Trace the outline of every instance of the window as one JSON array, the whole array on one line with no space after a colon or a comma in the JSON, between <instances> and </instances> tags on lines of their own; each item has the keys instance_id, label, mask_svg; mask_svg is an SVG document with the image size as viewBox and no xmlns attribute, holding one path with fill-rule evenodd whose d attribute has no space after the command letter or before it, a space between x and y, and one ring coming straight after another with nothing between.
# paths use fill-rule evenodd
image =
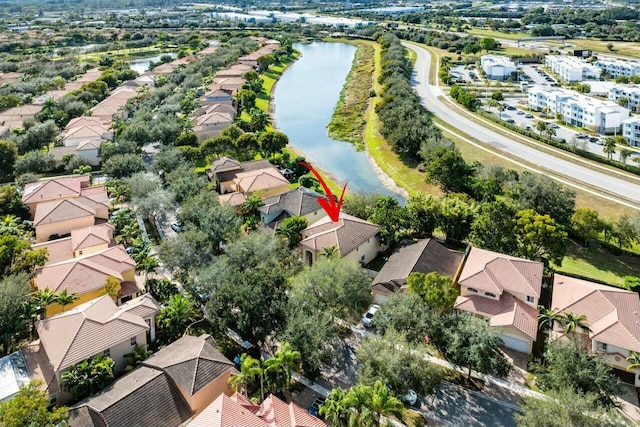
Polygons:
<instances>
[{"instance_id":1,"label":"window","mask_svg":"<svg viewBox=\"0 0 640 427\"><path fill-rule=\"evenodd\" d=\"M532 296L527 295L526 298L526 302L529 303L534 303L534 297Z\"/></svg>"},{"instance_id":2,"label":"window","mask_svg":"<svg viewBox=\"0 0 640 427\"><path fill-rule=\"evenodd\" d=\"M83 255L83 251L81 249L79 252L79 255Z\"/></svg>"},{"instance_id":3,"label":"window","mask_svg":"<svg viewBox=\"0 0 640 427\"><path fill-rule=\"evenodd\" d=\"M489 292L485 292L485 296L492 297L490 298L495 298L497 297L496 294Z\"/></svg>"},{"instance_id":4,"label":"window","mask_svg":"<svg viewBox=\"0 0 640 427\"><path fill-rule=\"evenodd\" d=\"M478 290L474 288L467 288L467 289L469 292L478 293Z\"/></svg>"},{"instance_id":5,"label":"window","mask_svg":"<svg viewBox=\"0 0 640 427\"><path fill-rule=\"evenodd\" d=\"M137 339L138 338L134 337L130 339L130 344L132 347L137 345Z\"/></svg>"},{"instance_id":6,"label":"window","mask_svg":"<svg viewBox=\"0 0 640 427\"><path fill-rule=\"evenodd\" d=\"M596 347L597 351L601 351L606 352L608 347L606 343L600 342L596 342Z\"/></svg>"}]
</instances>

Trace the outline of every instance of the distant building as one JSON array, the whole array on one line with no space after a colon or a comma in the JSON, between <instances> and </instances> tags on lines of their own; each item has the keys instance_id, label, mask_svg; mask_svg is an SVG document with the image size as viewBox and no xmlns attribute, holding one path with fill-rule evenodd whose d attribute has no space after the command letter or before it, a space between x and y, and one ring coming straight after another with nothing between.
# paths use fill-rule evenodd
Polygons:
<instances>
[{"instance_id":1,"label":"distant building","mask_svg":"<svg viewBox=\"0 0 640 427\"><path fill-rule=\"evenodd\" d=\"M622 122L622 133L623 137L627 140L629 144L636 147L640 147L640 117L633 117L627 119Z\"/></svg>"},{"instance_id":2,"label":"distant building","mask_svg":"<svg viewBox=\"0 0 640 427\"><path fill-rule=\"evenodd\" d=\"M612 78L616 78L620 76L625 76L629 77L633 76L640 75L640 63L633 61L626 61L618 59L602 59L595 62L594 61L594 65L600 68L608 73Z\"/></svg>"},{"instance_id":3,"label":"distant building","mask_svg":"<svg viewBox=\"0 0 640 427\"><path fill-rule=\"evenodd\" d=\"M487 78L493 80L504 80L510 78L516 70L515 63L505 56L495 55L485 55L481 57L481 66L485 73Z\"/></svg>"},{"instance_id":4,"label":"distant building","mask_svg":"<svg viewBox=\"0 0 640 427\"><path fill-rule=\"evenodd\" d=\"M566 123L585 128L604 134L615 133L621 129L622 121L629 117L629 110L610 100L603 100L583 95L573 91L556 88L547 88L539 86L535 86L528 91L528 98L529 108L535 111L544 111L554 117L559 114Z\"/></svg>"},{"instance_id":5,"label":"distant building","mask_svg":"<svg viewBox=\"0 0 640 427\"><path fill-rule=\"evenodd\" d=\"M600 68L590 64L583 60L575 57L556 55L547 55L545 58L545 64L564 81L569 82L580 82L589 79L599 79L601 72Z\"/></svg>"},{"instance_id":6,"label":"distant building","mask_svg":"<svg viewBox=\"0 0 640 427\"><path fill-rule=\"evenodd\" d=\"M628 101L627 108L630 110L636 110L640 104L640 86L622 85L615 85L609 90L608 94L608 98L613 101L617 102L621 98L626 98Z\"/></svg>"}]
</instances>

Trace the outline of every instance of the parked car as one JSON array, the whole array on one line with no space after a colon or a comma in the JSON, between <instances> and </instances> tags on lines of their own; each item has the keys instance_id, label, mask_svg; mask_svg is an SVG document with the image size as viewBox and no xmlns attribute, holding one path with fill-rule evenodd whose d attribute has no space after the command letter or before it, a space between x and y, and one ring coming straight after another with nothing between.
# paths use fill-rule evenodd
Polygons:
<instances>
[{"instance_id":1,"label":"parked car","mask_svg":"<svg viewBox=\"0 0 640 427\"><path fill-rule=\"evenodd\" d=\"M313 402L308 409L309 414L310 414L317 417L322 419L323 417L320 416L319 411L319 407L323 405L325 403L326 399L323 397L317 397Z\"/></svg>"},{"instance_id":2,"label":"parked car","mask_svg":"<svg viewBox=\"0 0 640 427\"><path fill-rule=\"evenodd\" d=\"M596 143L598 140L598 138L594 137L588 137L589 142L594 143Z\"/></svg>"},{"instance_id":3,"label":"parked car","mask_svg":"<svg viewBox=\"0 0 640 427\"><path fill-rule=\"evenodd\" d=\"M554 129L558 129L559 127L558 125L554 123L550 123L549 126L550 128Z\"/></svg>"},{"instance_id":4,"label":"parked car","mask_svg":"<svg viewBox=\"0 0 640 427\"><path fill-rule=\"evenodd\" d=\"M182 231L183 227L181 221L173 221L170 225L172 230L173 230L177 233Z\"/></svg>"},{"instance_id":5,"label":"parked car","mask_svg":"<svg viewBox=\"0 0 640 427\"><path fill-rule=\"evenodd\" d=\"M578 133L577 135L576 133L576 138L580 139L584 139L589 137L586 134L582 133Z\"/></svg>"},{"instance_id":6,"label":"parked car","mask_svg":"<svg viewBox=\"0 0 640 427\"><path fill-rule=\"evenodd\" d=\"M525 130L530 131L532 130L531 126L528 126L528 125L524 127Z\"/></svg>"},{"instance_id":7,"label":"parked car","mask_svg":"<svg viewBox=\"0 0 640 427\"><path fill-rule=\"evenodd\" d=\"M518 115L523 115L526 113L523 111L519 110L515 113Z\"/></svg>"},{"instance_id":8,"label":"parked car","mask_svg":"<svg viewBox=\"0 0 640 427\"><path fill-rule=\"evenodd\" d=\"M511 105L506 105L506 110L512 111L516 110L516 107L515 107Z\"/></svg>"},{"instance_id":9,"label":"parked car","mask_svg":"<svg viewBox=\"0 0 640 427\"><path fill-rule=\"evenodd\" d=\"M515 122L515 120L511 118L509 118L505 119L506 122L512 124L516 123Z\"/></svg>"},{"instance_id":10,"label":"parked car","mask_svg":"<svg viewBox=\"0 0 640 427\"><path fill-rule=\"evenodd\" d=\"M363 325L366 327L371 327L373 322L374 317L377 312L379 309L379 305L375 304L374 304L369 307L369 308L361 320Z\"/></svg>"},{"instance_id":11,"label":"parked car","mask_svg":"<svg viewBox=\"0 0 640 427\"><path fill-rule=\"evenodd\" d=\"M406 403L411 406L413 406L417 403L418 399L417 393L412 389L409 389L407 393L403 397L402 395L402 400Z\"/></svg>"},{"instance_id":12,"label":"parked car","mask_svg":"<svg viewBox=\"0 0 640 427\"><path fill-rule=\"evenodd\" d=\"M529 112L527 115L526 113L524 117L530 119L535 117L531 114Z\"/></svg>"}]
</instances>

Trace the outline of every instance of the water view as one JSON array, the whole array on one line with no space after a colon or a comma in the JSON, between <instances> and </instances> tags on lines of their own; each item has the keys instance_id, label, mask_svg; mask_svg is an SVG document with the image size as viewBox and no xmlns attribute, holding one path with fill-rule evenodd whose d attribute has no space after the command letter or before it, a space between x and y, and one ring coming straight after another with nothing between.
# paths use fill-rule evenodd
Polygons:
<instances>
[{"instance_id":1,"label":"water view","mask_svg":"<svg viewBox=\"0 0 640 427\"><path fill-rule=\"evenodd\" d=\"M340 43L315 42L310 44L297 44L293 46L302 53L302 57L287 69L277 84L275 91L275 121L280 130L289 136L291 144L303 153L307 159L333 175L342 184L349 180L348 190L371 192L393 196L402 201L400 196L388 189L373 170L364 152L357 151L352 144L332 139L328 136L326 127L329 122L352 63L356 48L350 44Z\"/></svg>"},{"instance_id":2,"label":"water view","mask_svg":"<svg viewBox=\"0 0 640 427\"><path fill-rule=\"evenodd\" d=\"M173 52L168 53L164 53L156 56L138 59L130 61L130 68L141 74L148 71L151 62L159 62L161 57L165 55L169 55L173 59L177 58L177 53Z\"/></svg>"}]
</instances>

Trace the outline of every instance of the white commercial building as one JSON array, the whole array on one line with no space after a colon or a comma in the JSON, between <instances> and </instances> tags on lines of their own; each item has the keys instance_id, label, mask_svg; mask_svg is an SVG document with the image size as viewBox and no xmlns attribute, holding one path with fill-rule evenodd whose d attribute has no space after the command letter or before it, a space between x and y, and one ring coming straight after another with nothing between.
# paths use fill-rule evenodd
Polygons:
<instances>
[{"instance_id":1,"label":"white commercial building","mask_svg":"<svg viewBox=\"0 0 640 427\"><path fill-rule=\"evenodd\" d=\"M612 101L598 99L580 94L576 92L557 88L550 88L535 86L528 91L529 108L536 111L543 111L552 116L561 115L563 121L574 126L587 128L602 134L611 134L619 131L623 120L629 118L629 110Z\"/></svg>"},{"instance_id":2,"label":"white commercial building","mask_svg":"<svg viewBox=\"0 0 640 427\"><path fill-rule=\"evenodd\" d=\"M627 119L622 122L622 133L624 138L628 141L631 146L640 147L640 117L632 117Z\"/></svg>"},{"instance_id":3,"label":"white commercial building","mask_svg":"<svg viewBox=\"0 0 640 427\"><path fill-rule=\"evenodd\" d=\"M516 70L515 64L507 56L493 55L485 55L481 57L481 66L486 75L487 78L493 80L504 80L510 78Z\"/></svg>"},{"instance_id":4,"label":"white commercial building","mask_svg":"<svg viewBox=\"0 0 640 427\"><path fill-rule=\"evenodd\" d=\"M587 62L576 57L557 55L547 55L545 58L545 64L564 81L569 82L576 82L591 79L599 79L601 72L599 68L588 63Z\"/></svg>"},{"instance_id":5,"label":"white commercial building","mask_svg":"<svg viewBox=\"0 0 640 427\"><path fill-rule=\"evenodd\" d=\"M609 90L608 94L608 98L613 101L617 102L621 98L626 98L628 101L627 109L634 111L637 111L637 109L640 104L640 86L622 85L616 85Z\"/></svg>"},{"instance_id":6,"label":"white commercial building","mask_svg":"<svg viewBox=\"0 0 640 427\"><path fill-rule=\"evenodd\" d=\"M593 63L597 66L608 73L612 78L616 78L620 76L626 76L628 77L640 75L640 63L633 61L628 61L617 59L601 59Z\"/></svg>"}]
</instances>

